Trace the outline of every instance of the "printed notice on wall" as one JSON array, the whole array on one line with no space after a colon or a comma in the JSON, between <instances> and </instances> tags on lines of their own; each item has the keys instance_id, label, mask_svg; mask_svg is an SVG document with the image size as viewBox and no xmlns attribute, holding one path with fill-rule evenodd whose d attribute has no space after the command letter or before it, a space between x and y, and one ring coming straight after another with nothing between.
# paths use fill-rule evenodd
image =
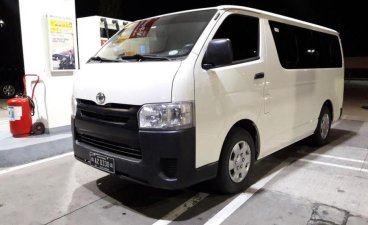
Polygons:
<instances>
[{"instance_id":1,"label":"printed notice on wall","mask_svg":"<svg viewBox=\"0 0 368 225\"><path fill-rule=\"evenodd\" d=\"M9 117L9 121L13 121L20 120L22 116L22 107L10 106L8 106Z\"/></svg>"},{"instance_id":2,"label":"printed notice on wall","mask_svg":"<svg viewBox=\"0 0 368 225\"><path fill-rule=\"evenodd\" d=\"M74 24L72 18L59 17L48 15L49 40L50 55L51 61L51 70L55 71L76 70L75 47L75 41Z\"/></svg>"}]
</instances>

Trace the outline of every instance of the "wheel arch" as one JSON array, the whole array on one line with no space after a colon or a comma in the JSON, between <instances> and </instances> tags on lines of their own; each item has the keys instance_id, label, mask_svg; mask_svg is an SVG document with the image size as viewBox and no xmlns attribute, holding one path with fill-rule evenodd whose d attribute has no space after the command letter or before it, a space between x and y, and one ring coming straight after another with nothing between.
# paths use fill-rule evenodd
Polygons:
<instances>
[{"instance_id":1,"label":"wheel arch","mask_svg":"<svg viewBox=\"0 0 368 225\"><path fill-rule=\"evenodd\" d=\"M255 123L252 121L248 119L243 119L241 120L240 120L233 125L229 131L225 139L226 140L232 129L235 127L241 128L249 132L251 136L253 139L255 145L256 155L255 157L256 159L257 160L260 153L260 138L258 129Z\"/></svg>"},{"instance_id":2,"label":"wheel arch","mask_svg":"<svg viewBox=\"0 0 368 225\"><path fill-rule=\"evenodd\" d=\"M323 104L321 109L321 111L323 107L328 107L331 113L331 121L334 121L334 110L332 102L330 99L327 99Z\"/></svg>"}]
</instances>

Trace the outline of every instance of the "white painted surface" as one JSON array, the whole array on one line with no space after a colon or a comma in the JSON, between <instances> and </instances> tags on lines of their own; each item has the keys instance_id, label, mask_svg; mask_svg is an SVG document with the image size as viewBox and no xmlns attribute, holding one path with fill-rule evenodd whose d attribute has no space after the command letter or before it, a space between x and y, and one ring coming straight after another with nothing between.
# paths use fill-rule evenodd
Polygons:
<instances>
[{"instance_id":1,"label":"white painted surface","mask_svg":"<svg viewBox=\"0 0 368 225\"><path fill-rule=\"evenodd\" d=\"M237 122L243 119L248 119L256 123L263 105L263 99L264 79L254 80L254 75L260 72L265 72L266 65L264 61L266 53L264 46L264 39L261 38L260 49L260 59L255 61L212 69L207 71L202 68L202 59L205 53L207 47L226 16L230 15L230 13L225 13L214 26L210 33L206 34L208 37L200 54L196 63L194 72L195 80L196 123L196 168L212 162L218 161L225 138L232 126ZM260 29L260 38L263 37L263 29Z\"/></svg>"},{"instance_id":2,"label":"white painted surface","mask_svg":"<svg viewBox=\"0 0 368 225\"><path fill-rule=\"evenodd\" d=\"M224 141L231 127L239 121L245 119L249 120L255 124L258 130L260 139L260 159L278 150L313 134L318 122L318 117L325 101L330 100L333 106L334 121L338 121L342 105L344 81L343 68L307 69L284 69L280 64L273 38L268 21L270 19L288 23L324 32L335 34L332 30L263 12L255 14L253 10L247 8L228 6L233 10L223 13L219 18L217 23L211 22L195 46L195 50L200 49L194 70L195 84L196 124L196 167L200 167L218 160ZM232 13L246 15L260 18L260 59L255 61L212 69L205 71L201 65L207 46L215 34L222 21ZM261 72L265 73L265 78L260 80L254 80L254 75Z\"/></svg>"},{"instance_id":3,"label":"white painted surface","mask_svg":"<svg viewBox=\"0 0 368 225\"><path fill-rule=\"evenodd\" d=\"M3 120L1 121L0 122L0 142L2 142L4 138L5 139L12 137L12 135L10 131L10 129L9 120Z\"/></svg>"},{"instance_id":4,"label":"white painted surface","mask_svg":"<svg viewBox=\"0 0 368 225\"><path fill-rule=\"evenodd\" d=\"M346 161L358 163L364 163L364 160L350 159L352 158L341 157L330 155L314 153L301 153L307 155L315 156L319 157L316 159L321 158L325 158L341 160Z\"/></svg>"},{"instance_id":5,"label":"white painted surface","mask_svg":"<svg viewBox=\"0 0 368 225\"><path fill-rule=\"evenodd\" d=\"M355 171L358 171L364 173L368 173L368 169L364 169L360 167L357 167L347 166L331 163L323 162L314 160L304 159L298 159L298 161L310 163L315 164L327 166L332 167L344 169Z\"/></svg>"},{"instance_id":6,"label":"white painted surface","mask_svg":"<svg viewBox=\"0 0 368 225\"><path fill-rule=\"evenodd\" d=\"M77 22L78 26L78 43L79 51L80 67L83 68L88 59L96 53L99 49L101 47L100 42L100 31L99 27L100 21L100 17L96 16L92 16L94 17L78 18Z\"/></svg>"},{"instance_id":7,"label":"white painted surface","mask_svg":"<svg viewBox=\"0 0 368 225\"><path fill-rule=\"evenodd\" d=\"M75 80L75 85L74 94L75 98L83 99L87 99L92 101L96 101L96 95L100 92L104 93L106 97L105 103L116 103L136 105L141 105L151 103L170 102L171 100L172 83L175 75L179 68L181 63L180 61L151 62L119 63L92 63L87 65L77 73Z\"/></svg>"},{"instance_id":8,"label":"white painted surface","mask_svg":"<svg viewBox=\"0 0 368 225\"><path fill-rule=\"evenodd\" d=\"M72 91L73 72L57 72L51 73L50 68L50 57L48 45L48 36L47 15L49 15L72 18L75 22L75 2L72 0L36 0L32 1L24 0L19 1L20 8L22 35L23 52L24 56L25 74L35 74L39 75L42 82L36 89L35 95L37 106L36 114L33 118L33 123L39 120L44 122L47 128L52 128L69 125L71 111L70 106L70 102ZM31 96L31 84L35 79L34 77L27 79L27 94ZM73 27L76 33L76 27L74 22ZM76 61L78 61L77 54L77 47L76 50ZM75 47L76 45L76 38L75 36Z\"/></svg>"}]
</instances>

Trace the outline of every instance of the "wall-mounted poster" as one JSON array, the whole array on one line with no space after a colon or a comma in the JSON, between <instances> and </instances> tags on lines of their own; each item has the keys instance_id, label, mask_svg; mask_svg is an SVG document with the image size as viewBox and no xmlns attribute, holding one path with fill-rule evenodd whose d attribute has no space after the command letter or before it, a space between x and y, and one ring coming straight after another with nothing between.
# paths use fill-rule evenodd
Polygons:
<instances>
[{"instance_id":1,"label":"wall-mounted poster","mask_svg":"<svg viewBox=\"0 0 368 225\"><path fill-rule=\"evenodd\" d=\"M49 39L49 45L51 57L51 71L61 71L74 70L76 69L75 46L75 36L73 24L73 20L71 18L59 17L48 15Z\"/></svg>"}]
</instances>

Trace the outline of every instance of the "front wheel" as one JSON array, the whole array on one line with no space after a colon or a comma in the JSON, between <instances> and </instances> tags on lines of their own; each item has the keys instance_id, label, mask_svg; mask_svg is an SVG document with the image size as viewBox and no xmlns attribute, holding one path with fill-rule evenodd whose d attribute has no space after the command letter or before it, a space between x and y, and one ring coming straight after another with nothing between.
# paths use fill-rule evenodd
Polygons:
<instances>
[{"instance_id":1,"label":"front wheel","mask_svg":"<svg viewBox=\"0 0 368 225\"><path fill-rule=\"evenodd\" d=\"M330 132L332 119L331 112L331 111L329 108L329 107L324 106L321 111L318 121L317 127L314 133L311 137L311 141L312 145L317 146L321 146L325 144L328 136Z\"/></svg>"},{"instance_id":2,"label":"front wheel","mask_svg":"<svg viewBox=\"0 0 368 225\"><path fill-rule=\"evenodd\" d=\"M255 147L253 139L250 134L246 131L240 128L233 128L230 132L224 144L221 154L218 173L215 183L218 190L223 193L236 193L241 191L248 187L251 174L253 169L255 158Z\"/></svg>"}]
</instances>

